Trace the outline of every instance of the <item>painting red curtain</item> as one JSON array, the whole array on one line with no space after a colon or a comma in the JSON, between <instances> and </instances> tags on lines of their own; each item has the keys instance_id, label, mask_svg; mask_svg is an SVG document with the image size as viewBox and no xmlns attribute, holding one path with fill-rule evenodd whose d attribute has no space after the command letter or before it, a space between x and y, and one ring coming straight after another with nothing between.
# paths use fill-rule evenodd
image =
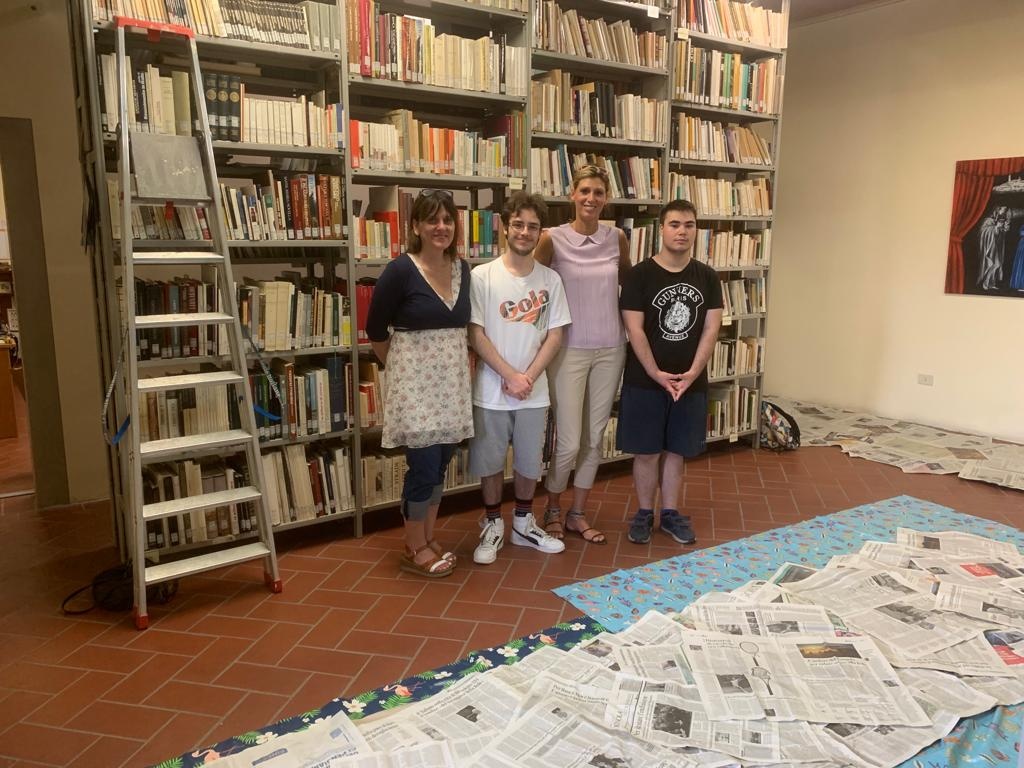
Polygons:
<instances>
[{"instance_id":1,"label":"painting red curtain","mask_svg":"<svg viewBox=\"0 0 1024 768\"><path fill-rule=\"evenodd\" d=\"M945 293L964 294L964 261L963 240L982 216L988 204L993 187L999 178L1024 173L1024 157L1014 157L956 162L954 192L949 241Z\"/></svg>"}]
</instances>

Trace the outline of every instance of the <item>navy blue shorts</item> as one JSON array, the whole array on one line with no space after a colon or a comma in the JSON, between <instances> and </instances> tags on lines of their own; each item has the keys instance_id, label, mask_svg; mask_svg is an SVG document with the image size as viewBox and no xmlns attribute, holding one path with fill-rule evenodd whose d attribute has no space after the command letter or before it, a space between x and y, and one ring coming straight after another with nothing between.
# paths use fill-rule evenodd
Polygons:
<instances>
[{"instance_id":1,"label":"navy blue shorts","mask_svg":"<svg viewBox=\"0 0 1024 768\"><path fill-rule=\"evenodd\" d=\"M687 392L675 403L665 389L652 389L624 384L621 391L616 439L617 449L634 454L656 454L667 451L689 458L696 457L706 449L707 395L705 391Z\"/></svg>"}]
</instances>

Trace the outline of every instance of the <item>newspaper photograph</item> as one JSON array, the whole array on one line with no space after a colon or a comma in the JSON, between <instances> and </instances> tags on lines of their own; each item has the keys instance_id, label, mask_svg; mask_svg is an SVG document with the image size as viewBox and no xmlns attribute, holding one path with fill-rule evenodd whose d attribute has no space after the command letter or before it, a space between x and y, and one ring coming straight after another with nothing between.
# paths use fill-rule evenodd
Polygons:
<instances>
[{"instance_id":1,"label":"newspaper photograph","mask_svg":"<svg viewBox=\"0 0 1024 768\"><path fill-rule=\"evenodd\" d=\"M717 722L709 719L696 689L670 682L654 682L619 674L605 716L605 725L616 730L623 730L642 740L669 747L688 746L725 753L749 762L778 761L781 755L778 724L767 721L741 722L737 720Z\"/></svg>"},{"instance_id":2,"label":"newspaper photograph","mask_svg":"<svg viewBox=\"0 0 1024 768\"><path fill-rule=\"evenodd\" d=\"M754 640L729 635L695 632L688 634L683 646L708 717L713 720L803 720L811 722L838 722L877 725L924 725L927 719L874 642L866 637L837 638L833 636L761 637Z\"/></svg>"},{"instance_id":3,"label":"newspaper photograph","mask_svg":"<svg viewBox=\"0 0 1024 768\"><path fill-rule=\"evenodd\" d=\"M785 605L759 605L748 603L708 604L691 606L695 630L738 635L751 635L758 636L803 634L820 635L835 634L835 626L822 606L793 604Z\"/></svg>"}]
</instances>

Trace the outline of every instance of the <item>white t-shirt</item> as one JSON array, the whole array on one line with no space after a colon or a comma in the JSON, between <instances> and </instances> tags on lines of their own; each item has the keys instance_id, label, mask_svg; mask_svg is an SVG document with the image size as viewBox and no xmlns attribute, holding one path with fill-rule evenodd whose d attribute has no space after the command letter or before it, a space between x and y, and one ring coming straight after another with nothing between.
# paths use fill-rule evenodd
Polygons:
<instances>
[{"instance_id":1,"label":"white t-shirt","mask_svg":"<svg viewBox=\"0 0 1024 768\"><path fill-rule=\"evenodd\" d=\"M549 330L570 324L571 318L561 279L555 271L537 262L529 275L519 277L510 273L500 257L474 268L471 274L471 324L480 325L503 359L518 371L525 371L536 356ZM546 372L541 374L534 383L530 397L523 401L507 395L502 390L502 377L481 359L477 366L473 390L473 405L496 410L511 410L546 407L550 402Z\"/></svg>"}]
</instances>

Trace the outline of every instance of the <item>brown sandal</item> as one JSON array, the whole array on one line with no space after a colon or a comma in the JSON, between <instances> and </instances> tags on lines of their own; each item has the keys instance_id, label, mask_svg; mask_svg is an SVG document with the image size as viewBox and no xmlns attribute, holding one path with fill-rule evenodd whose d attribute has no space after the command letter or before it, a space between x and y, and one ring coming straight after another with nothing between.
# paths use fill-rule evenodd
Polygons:
<instances>
[{"instance_id":1,"label":"brown sandal","mask_svg":"<svg viewBox=\"0 0 1024 768\"><path fill-rule=\"evenodd\" d=\"M426 543L432 550L437 555L441 558L449 561L455 564L457 561L457 556L452 551L445 551L441 544L435 540L430 540Z\"/></svg>"},{"instance_id":2,"label":"brown sandal","mask_svg":"<svg viewBox=\"0 0 1024 768\"><path fill-rule=\"evenodd\" d=\"M424 546L416 550L407 547L407 552L402 555L400 562L400 570L427 578L443 578L449 576L454 572L455 564L435 554L429 544L425 544ZM433 558L424 563L420 563L415 560L416 556L428 548L433 553Z\"/></svg>"},{"instance_id":3,"label":"brown sandal","mask_svg":"<svg viewBox=\"0 0 1024 768\"><path fill-rule=\"evenodd\" d=\"M605 536L601 531L589 526L580 530L574 529L568 525L569 520L574 518L585 521L585 513L571 510L567 514L565 530L578 535L588 543L600 545L608 544Z\"/></svg>"},{"instance_id":4,"label":"brown sandal","mask_svg":"<svg viewBox=\"0 0 1024 768\"><path fill-rule=\"evenodd\" d=\"M546 533L553 538L560 540L564 538L565 527L561 518L561 510L557 508L550 508L545 510L543 526Z\"/></svg>"}]
</instances>

